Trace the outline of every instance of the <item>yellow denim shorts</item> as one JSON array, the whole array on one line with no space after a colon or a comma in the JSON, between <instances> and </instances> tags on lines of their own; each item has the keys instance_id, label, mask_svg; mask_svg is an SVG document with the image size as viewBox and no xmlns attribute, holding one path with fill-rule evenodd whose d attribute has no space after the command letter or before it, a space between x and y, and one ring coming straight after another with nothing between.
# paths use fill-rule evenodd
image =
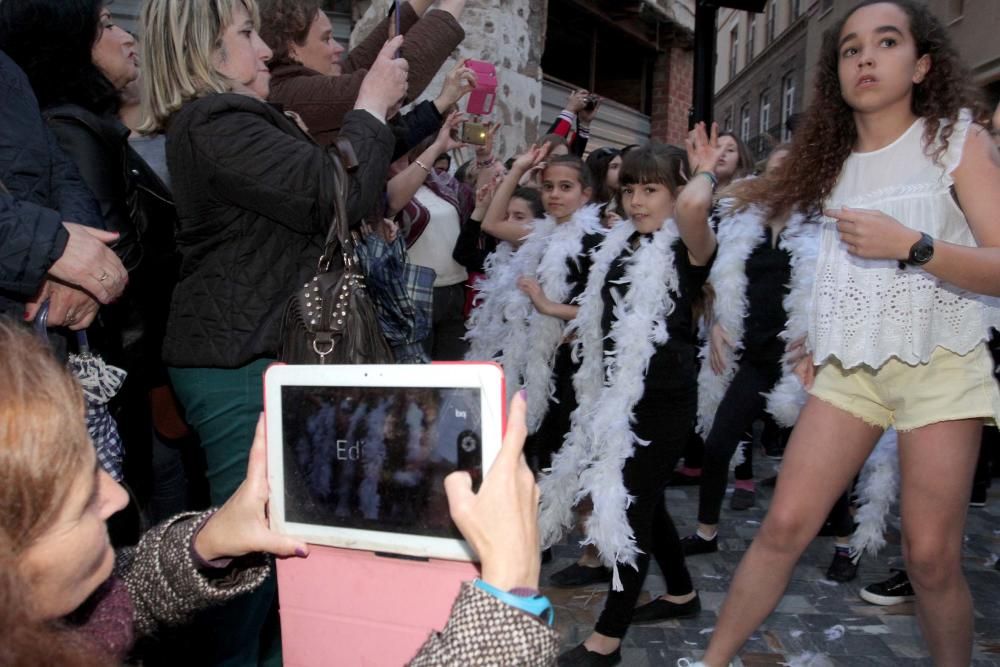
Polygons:
<instances>
[{"instance_id":1,"label":"yellow denim shorts","mask_svg":"<svg viewBox=\"0 0 1000 667\"><path fill-rule=\"evenodd\" d=\"M939 347L934 350L928 363L911 366L893 357L876 371L864 365L846 370L834 359L821 366L817 372L810 394L882 429L892 426L898 431L911 430L939 422L983 417L989 423L997 423L997 416L1000 412L1000 391L993 373L993 359L983 342L966 355L959 355Z\"/></svg>"}]
</instances>

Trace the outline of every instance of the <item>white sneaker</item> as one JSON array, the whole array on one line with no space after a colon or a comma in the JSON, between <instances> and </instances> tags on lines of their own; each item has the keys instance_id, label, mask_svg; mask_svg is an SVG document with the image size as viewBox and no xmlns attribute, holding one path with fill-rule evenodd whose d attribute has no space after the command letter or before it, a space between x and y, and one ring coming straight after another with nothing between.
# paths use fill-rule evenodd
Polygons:
<instances>
[{"instance_id":1,"label":"white sneaker","mask_svg":"<svg viewBox=\"0 0 1000 667\"><path fill-rule=\"evenodd\" d=\"M700 661L694 662L686 658L682 658L677 661L676 667L706 667L704 663ZM742 667L743 664L738 658L729 663L729 667Z\"/></svg>"}]
</instances>

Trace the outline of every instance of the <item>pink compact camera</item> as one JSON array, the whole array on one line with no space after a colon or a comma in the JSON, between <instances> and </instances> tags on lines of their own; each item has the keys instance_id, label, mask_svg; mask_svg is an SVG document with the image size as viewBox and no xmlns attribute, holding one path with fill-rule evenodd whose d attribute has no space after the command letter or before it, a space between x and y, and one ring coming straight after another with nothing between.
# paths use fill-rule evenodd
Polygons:
<instances>
[{"instance_id":1,"label":"pink compact camera","mask_svg":"<svg viewBox=\"0 0 1000 667\"><path fill-rule=\"evenodd\" d=\"M465 62L466 66L473 70L477 79L476 87L470 94L467 105L467 113L475 115L487 115L491 113L495 104L497 85L496 71L494 65L488 62L469 59Z\"/></svg>"}]
</instances>

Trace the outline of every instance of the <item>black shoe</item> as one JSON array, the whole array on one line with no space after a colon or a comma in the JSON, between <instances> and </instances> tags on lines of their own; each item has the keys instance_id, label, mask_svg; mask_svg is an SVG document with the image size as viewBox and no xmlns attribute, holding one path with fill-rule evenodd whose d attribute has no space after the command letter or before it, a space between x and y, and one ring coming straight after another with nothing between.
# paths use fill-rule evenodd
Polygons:
<instances>
[{"instance_id":1,"label":"black shoe","mask_svg":"<svg viewBox=\"0 0 1000 667\"><path fill-rule=\"evenodd\" d=\"M717 536L707 541L696 533L681 539L682 550L685 556L699 555L703 554L714 553L718 551L718 540Z\"/></svg>"},{"instance_id":2,"label":"black shoe","mask_svg":"<svg viewBox=\"0 0 1000 667\"><path fill-rule=\"evenodd\" d=\"M755 506L756 495L754 491L738 488L734 490L730 500L730 509L736 511L741 511L749 509Z\"/></svg>"},{"instance_id":3,"label":"black shoe","mask_svg":"<svg viewBox=\"0 0 1000 667\"><path fill-rule=\"evenodd\" d=\"M567 567L550 575L548 584L560 588L570 588L610 582L612 578L611 569L603 566L591 567L574 563Z\"/></svg>"},{"instance_id":4,"label":"black shoe","mask_svg":"<svg viewBox=\"0 0 1000 667\"><path fill-rule=\"evenodd\" d=\"M668 486L699 486L701 482L701 475L690 475L682 473L679 471L674 471L667 483Z\"/></svg>"},{"instance_id":5,"label":"black shoe","mask_svg":"<svg viewBox=\"0 0 1000 667\"><path fill-rule=\"evenodd\" d=\"M609 667L617 665L621 662L621 652L620 647L610 654L606 655L590 651L582 643L572 649L560 655L557 660L558 667Z\"/></svg>"},{"instance_id":6,"label":"black shoe","mask_svg":"<svg viewBox=\"0 0 1000 667\"><path fill-rule=\"evenodd\" d=\"M551 548L541 551L541 563L546 564L552 561L552 553Z\"/></svg>"},{"instance_id":7,"label":"black shoe","mask_svg":"<svg viewBox=\"0 0 1000 667\"><path fill-rule=\"evenodd\" d=\"M847 553L840 551L835 551L832 561L826 573L826 579L841 583L846 583L852 581L857 577L858 563Z\"/></svg>"},{"instance_id":8,"label":"black shoe","mask_svg":"<svg viewBox=\"0 0 1000 667\"><path fill-rule=\"evenodd\" d=\"M977 484L973 486L969 506L973 508L980 508L985 507L987 499L988 486Z\"/></svg>"},{"instance_id":9,"label":"black shoe","mask_svg":"<svg viewBox=\"0 0 1000 667\"><path fill-rule=\"evenodd\" d=\"M915 600L915 595L905 570L891 570L895 573L887 580L871 584L861 589L859 594L862 599L872 604L887 606Z\"/></svg>"},{"instance_id":10,"label":"black shoe","mask_svg":"<svg viewBox=\"0 0 1000 667\"><path fill-rule=\"evenodd\" d=\"M635 608L632 618L632 623L641 623L656 622L676 618L689 618L697 616L701 610L700 599L696 593L694 598L684 603L674 603L661 598L657 598L646 604Z\"/></svg>"}]
</instances>

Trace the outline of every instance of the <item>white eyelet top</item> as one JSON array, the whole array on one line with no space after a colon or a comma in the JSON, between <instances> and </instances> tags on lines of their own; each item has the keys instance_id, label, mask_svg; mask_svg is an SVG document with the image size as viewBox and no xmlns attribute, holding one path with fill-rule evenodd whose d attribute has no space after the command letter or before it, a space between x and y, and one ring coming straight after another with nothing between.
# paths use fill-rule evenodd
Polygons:
<instances>
[{"instance_id":1,"label":"white eyelet top","mask_svg":"<svg viewBox=\"0 0 1000 667\"><path fill-rule=\"evenodd\" d=\"M817 365L835 357L845 369L864 365L876 370L893 357L913 366L928 361L937 346L964 356L988 337L990 327L1000 327L1000 299L975 294L946 283L918 267L900 268L896 260L867 260L851 256L840 239L834 219L823 218L820 251L811 307L809 340ZM964 215L951 195L952 173L959 163L972 116L968 111L961 112L939 165L926 155L923 144L924 120L919 119L891 145L875 151L851 154L846 161L825 208L849 207L882 211L907 226L941 240L964 246L978 245Z\"/></svg>"}]
</instances>

